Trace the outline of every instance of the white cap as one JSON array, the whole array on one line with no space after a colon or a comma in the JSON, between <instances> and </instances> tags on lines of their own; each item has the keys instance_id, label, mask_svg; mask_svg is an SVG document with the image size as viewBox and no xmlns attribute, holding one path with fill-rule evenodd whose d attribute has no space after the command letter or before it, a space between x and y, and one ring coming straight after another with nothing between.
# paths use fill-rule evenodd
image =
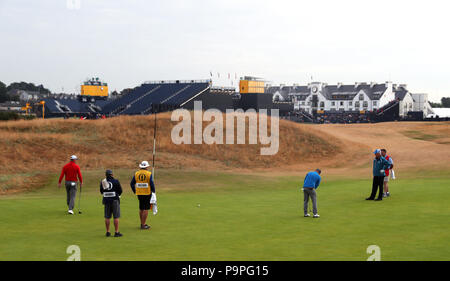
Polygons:
<instances>
[{"instance_id":1,"label":"white cap","mask_svg":"<svg viewBox=\"0 0 450 281\"><path fill-rule=\"evenodd\" d=\"M78 159L76 155L73 155L69 158L72 160L77 160Z\"/></svg>"},{"instance_id":2,"label":"white cap","mask_svg":"<svg viewBox=\"0 0 450 281\"><path fill-rule=\"evenodd\" d=\"M138 166L141 168L146 168L150 166L148 162L149 161L142 161L140 165Z\"/></svg>"}]
</instances>

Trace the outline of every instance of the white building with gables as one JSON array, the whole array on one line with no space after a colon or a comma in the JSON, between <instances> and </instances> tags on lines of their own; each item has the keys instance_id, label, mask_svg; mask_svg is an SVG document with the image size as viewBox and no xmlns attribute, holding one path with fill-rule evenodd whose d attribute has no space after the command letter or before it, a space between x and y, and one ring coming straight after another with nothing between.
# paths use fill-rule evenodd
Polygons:
<instances>
[{"instance_id":1,"label":"white building with gables","mask_svg":"<svg viewBox=\"0 0 450 281\"><path fill-rule=\"evenodd\" d=\"M312 82L305 86L296 85L290 86L281 85L279 86L266 86L266 93L272 93L274 101L290 101L294 103L294 110L303 110L311 114L315 110L335 112L358 111L373 111L383 107L392 101L398 100L400 104L400 116L404 116L411 111L424 111L424 116L430 114L431 107L428 102L426 94L412 94L407 90L407 86L403 84L398 85L391 82L379 83L356 83L352 85L345 85L341 83L334 85L330 85L320 82Z\"/></svg>"}]
</instances>

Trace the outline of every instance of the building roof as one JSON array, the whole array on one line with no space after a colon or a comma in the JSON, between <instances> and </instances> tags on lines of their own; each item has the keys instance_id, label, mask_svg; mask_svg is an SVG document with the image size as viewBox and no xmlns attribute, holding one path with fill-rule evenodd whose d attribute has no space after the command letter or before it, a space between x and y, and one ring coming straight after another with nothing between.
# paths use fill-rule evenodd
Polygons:
<instances>
[{"instance_id":1,"label":"building roof","mask_svg":"<svg viewBox=\"0 0 450 281\"><path fill-rule=\"evenodd\" d=\"M378 100L383 94L387 89L386 84L372 84L374 85L366 84L359 84L357 85L328 85L322 88L322 93L327 99L332 100L340 99L341 100L352 100L356 95L362 91L372 100Z\"/></svg>"},{"instance_id":2,"label":"building roof","mask_svg":"<svg viewBox=\"0 0 450 281\"><path fill-rule=\"evenodd\" d=\"M343 85L323 85L321 93L327 100L352 100L356 95L362 91L372 100L379 100L384 93L388 89L385 83L380 84L376 84L360 83L361 84ZM273 86L266 88L266 93L274 94L274 93L278 92L286 99L290 95L295 95L298 100L304 100L307 96L311 94L311 90L309 86Z\"/></svg>"},{"instance_id":3,"label":"building roof","mask_svg":"<svg viewBox=\"0 0 450 281\"><path fill-rule=\"evenodd\" d=\"M275 94L277 91L285 100L290 98L289 97L289 96L301 94L310 94L310 89L306 86L298 86L294 85L296 86L270 86L265 89L265 93Z\"/></svg>"},{"instance_id":4,"label":"building roof","mask_svg":"<svg viewBox=\"0 0 450 281\"><path fill-rule=\"evenodd\" d=\"M302 101L306 100L306 98L311 94L309 93L295 93L296 99Z\"/></svg>"},{"instance_id":5,"label":"building roof","mask_svg":"<svg viewBox=\"0 0 450 281\"><path fill-rule=\"evenodd\" d=\"M399 87L396 89L394 89L395 97L396 99L403 100L407 94L409 92L403 87Z\"/></svg>"}]
</instances>

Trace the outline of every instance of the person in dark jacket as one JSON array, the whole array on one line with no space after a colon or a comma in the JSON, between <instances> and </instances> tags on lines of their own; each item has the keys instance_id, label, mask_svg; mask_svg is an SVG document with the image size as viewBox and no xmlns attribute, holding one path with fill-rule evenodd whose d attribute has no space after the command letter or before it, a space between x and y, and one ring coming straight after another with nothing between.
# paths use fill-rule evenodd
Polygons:
<instances>
[{"instance_id":1,"label":"person in dark jacket","mask_svg":"<svg viewBox=\"0 0 450 281\"><path fill-rule=\"evenodd\" d=\"M113 172L110 170L106 170L106 178L100 182L100 192L103 196L104 213L106 230L106 236L109 237L111 236L110 229L110 220L112 215L114 218L114 223L115 233L114 237L119 237L123 236L119 231L120 205L120 196L122 193L122 189L121 185L119 181L113 177Z\"/></svg>"},{"instance_id":2,"label":"person in dark jacket","mask_svg":"<svg viewBox=\"0 0 450 281\"><path fill-rule=\"evenodd\" d=\"M381 154L381 150L379 149L374 150L375 157L373 161L373 179L372 192L370 196L371 197L366 198L366 200L371 200L380 201L382 200L383 192L383 184L385 176L385 170L390 168L392 166L390 162L384 158ZM376 193L377 193L377 189L379 190L379 194L377 199L375 199Z\"/></svg>"}]
</instances>

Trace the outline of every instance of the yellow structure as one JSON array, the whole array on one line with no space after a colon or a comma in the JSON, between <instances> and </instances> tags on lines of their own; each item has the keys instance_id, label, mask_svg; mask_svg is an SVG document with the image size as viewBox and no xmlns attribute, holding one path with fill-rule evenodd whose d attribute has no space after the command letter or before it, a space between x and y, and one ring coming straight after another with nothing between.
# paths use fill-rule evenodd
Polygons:
<instances>
[{"instance_id":1,"label":"yellow structure","mask_svg":"<svg viewBox=\"0 0 450 281\"><path fill-rule=\"evenodd\" d=\"M265 82L257 78L251 77L244 77L244 78L240 80L239 86L240 92L241 94L250 93L264 93L265 91Z\"/></svg>"},{"instance_id":2,"label":"yellow structure","mask_svg":"<svg viewBox=\"0 0 450 281\"><path fill-rule=\"evenodd\" d=\"M35 103L35 105L41 105L42 107L42 119L45 119L45 101L40 101L39 103Z\"/></svg>"},{"instance_id":3,"label":"yellow structure","mask_svg":"<svg viewBox=\"0 0 450 281\"><path fill-rule=\"evenodd\" d=\"M99 80L99 78L93 78L89 80L88 80L82 85L81 86L81 96L85 96L104 97L108 97L108 87L107 83L104 83Z\"/></svg>"},{"instance_id":4,"label":"yellow structure","mask_svg":"<svg viewBox=\"0 0 450 281\"><path fill-rule=\"evenodd\" d=\"M29 110L32 109L32 108L29 103L26 103L26 106L21 108L22 110L26 112L27 116L29 114Z\"/></svg>"}]
</instances>

